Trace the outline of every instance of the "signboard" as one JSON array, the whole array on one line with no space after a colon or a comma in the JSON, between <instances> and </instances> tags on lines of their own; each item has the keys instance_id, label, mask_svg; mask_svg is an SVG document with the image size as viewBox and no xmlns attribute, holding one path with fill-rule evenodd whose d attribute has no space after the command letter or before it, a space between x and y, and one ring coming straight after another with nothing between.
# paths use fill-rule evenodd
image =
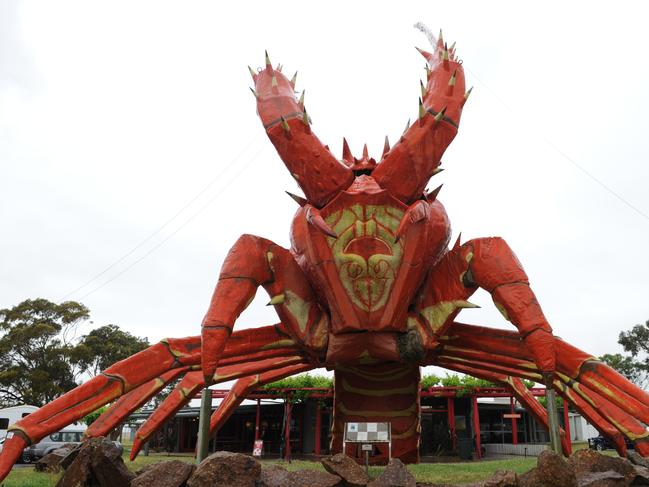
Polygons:
<instances>
[{"instance_id":1,"label":"signboard","mask_svg":"<svg viewBox=\"0 0 649 487\"><path fill-rule=\"evenodd\" d=\"M515 413L505 413L507 414L503 414L503 418L506 419L519 419L521 418L521 414Z\"/></svg>"},{"instance_id":2,"label":"signboard","mask_svg":"<svg viewBox=\"0 0 649 487\"><path fill-rule=\"evenodd\" d=\"M349 422L351 423L346 423L345 436L344 441L349 442L390 442L390 423Z\"/></svg>"},{"instance_id":3,"label":"signboard","mask_svg":"<svg viewBox=\"0 0 649 487\"><path fill-rule=\"evenodd\" d=\"M373 449L373 445L371 444L362 444L362 450L365 451L372 451Z\"/></svg>"},{"instance_id":4,"label":"signboard","mask_svg":"<svg viewBox=\"0 0 649 487\"><path fill-rule=\"evenodd\" d=\"M263 448L263 440L255 440L254 443L252 456L255 457L260 457L262 456Z\"/></svg>"}]
</instances>

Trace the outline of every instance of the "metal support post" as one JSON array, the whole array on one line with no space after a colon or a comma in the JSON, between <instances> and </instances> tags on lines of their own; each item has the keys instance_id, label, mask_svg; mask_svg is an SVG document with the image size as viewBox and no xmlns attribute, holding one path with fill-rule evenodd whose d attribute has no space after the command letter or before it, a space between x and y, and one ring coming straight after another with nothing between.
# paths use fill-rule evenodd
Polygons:
<instances>
[{"instance_id":1,"label":"metal support post","mask_svg":"<svg viewBox=\"0 0 649 487\"><path fill-rule=\"evenodd\" d=\"M482 458L481 443L481 438L479 413L478 402L478 398L475 394L472 399L473 401L473 425L474 429L475 439L476 454L478 459Z\"/></svg>"},{"instance_id":2,"label":"metal support post","mask_svg":"<svg viewBox=\"0 0 649 487\"><path fill-rule=\"evenodd\" d=\"M318 456L321 454L321 440L322 418L322 410L320 401L318 400L316 408L315 429L315 439L314 454Z\"/></svg>"},{"instance_id":3,"label":"metal support post","mask_svg":"<svg viewBox=\"0 0 649 487\"><path fill-rule=\"evenodd\" d=\"M207 457L208 451L209 439L210 421L212 400L211 391L207 388L202 390L199 418L199 426L196 463L199 463Z\"/></svg>"},{"instance_id":4,"label":"metal support post","mask_svg":"<svg viewBox=\"0 0 649 487\"><path fill-rule=\"evenodd\" d=\"M559 424L557 415L556 398L555 392L552 388L550 384L546 384L546 406L547 410L550 439L550 445L552 450L561 455L562 453L560 437Z\"/></svg>"},{"instance_id":5,"label":"metal support post","mask_svg":"<svg viewBox=\"0 0 649 487\"><path fill-rule=\"evenodd\" d=\"M261 439L260 433L260 416L261 412L260 399L257 399L256 413L255 430L255 441L257 441Z\"/></svg>"},{"instance_id":6,"label":"metal support post","mask_svg":"<svg viewBox=\"0 0 649 487\"><path fill-rule=\"evenodd\" d=\"M510 399L510 410L512 417L512 444L517 446L518 442L518 438L517 419L514 415L516 414L515 409L515 400L513 396L511 396Z\"/></svg>"}]
</instances>

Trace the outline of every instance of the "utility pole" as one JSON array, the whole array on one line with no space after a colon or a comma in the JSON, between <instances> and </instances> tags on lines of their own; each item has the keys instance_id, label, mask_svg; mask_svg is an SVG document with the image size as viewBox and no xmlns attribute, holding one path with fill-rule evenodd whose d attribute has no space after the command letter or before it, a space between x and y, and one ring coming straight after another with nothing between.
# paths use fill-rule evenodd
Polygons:
<instances>
[{"instance_id":1,"label":"utility pole","mask_svg":"<svg viewBox=\"0 0 649 487\"><path fill-rule=\"evenodd\" d=\"M207 457L209 441L210 419L211 414L212 396L209 387L202 390L199 418L199 428L197 446L197 452L196 463L199 463Z\"/></svg>"}]
</instances>

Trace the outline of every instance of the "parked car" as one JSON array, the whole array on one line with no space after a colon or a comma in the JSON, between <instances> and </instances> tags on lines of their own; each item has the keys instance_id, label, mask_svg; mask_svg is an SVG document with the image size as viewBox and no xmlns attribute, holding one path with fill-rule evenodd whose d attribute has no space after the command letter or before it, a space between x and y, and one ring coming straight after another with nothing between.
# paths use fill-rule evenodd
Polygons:
<instances>
[{"instance_id":1,"label":"parked car","mask_svg":"<svg viewBox=\"0 0 649 487\"><path fill-rule=\"evenodd\" d=\"M589 448L594 450L601 451L608 449L614 449L614 446L607 437L600 435L600 436L589 438L588 441ZM625 438L627 449L634 449L633 443L629 439Z\"/></svg>"}]
</instances>

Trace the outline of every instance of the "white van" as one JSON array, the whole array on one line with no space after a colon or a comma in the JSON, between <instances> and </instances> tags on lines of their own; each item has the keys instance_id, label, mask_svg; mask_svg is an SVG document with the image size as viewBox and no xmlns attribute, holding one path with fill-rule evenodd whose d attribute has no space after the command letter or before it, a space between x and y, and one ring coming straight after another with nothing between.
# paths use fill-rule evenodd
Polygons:
<instances>
[{"instance_id":1,"label":"white van","mask_svg":"<svg viewBox=\"0 0 649 487\"><path fill-rule=\"evenodd\" d=\"M3 409L0 409L0 440L5 438L9 427L26 416L39 409L38 407L29 405L22 405L20 406L16 406Z\"/></svg>"}]
</instances>

